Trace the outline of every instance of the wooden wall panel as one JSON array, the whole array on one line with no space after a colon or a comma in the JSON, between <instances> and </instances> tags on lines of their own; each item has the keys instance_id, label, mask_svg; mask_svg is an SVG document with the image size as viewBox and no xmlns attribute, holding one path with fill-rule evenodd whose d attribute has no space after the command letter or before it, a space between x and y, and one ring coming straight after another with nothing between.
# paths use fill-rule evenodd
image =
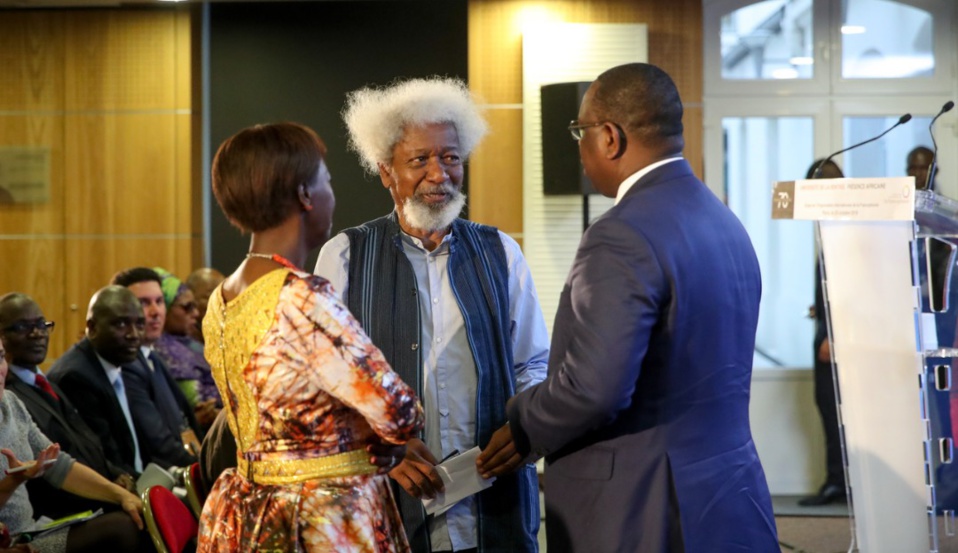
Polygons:
<instances>
[{"instance_id":1,"label":"wooden wall panel","mask_svg":"<svg viewBox=\"0 0 958 553\"><path fill-rule=\"evenodd\" d=\"M115 271L136 265L163 266L185 277L199 261L194 252L202 252L201 221L194 214L202 211L199 172L200 137L193 131L200 127L191 106L198 95L192 88L197 56L192 47L200 26L194 23L194 9L182 6L159 9L0 10L0 146L46 146L51 148L51 202L0 207L0 294L18 289L35 297L48 317L59 323L51 342L50 359L55 359L82 334L87 303L93 292L105 284Z\"/></svg>"},{"instance_id":2,"label":"wooden wall panel","mask_svg":"<svg viewBox=\"0 0 958 553\"><path fill-rule=\"evenodd\" d=\"M30 114L26 111L18 111L5 115L0 115L0 149L7 147L37 147L50 148L49 202L43 203L21 204L0 204L0 236L23 234L36 235L61 234L64 227L64 215L63 186L64 178L62 117L43 113Z\"/></svg>"},{"instance_id":3,"label":"wooden wall panel","mask_svg":"<svg viewBox=\"0 0 958 553\"><path fill-rule=\"evenodd\" d=\"M104 236L84 238L68 238L65 242L65 254L66 266L77 268L66 280L64 299L68 309L68 316L64 324L65 331L74 337L83 331L86 309L90 299L96 291L106 285L117 271L138 266L154 267L160 266L177 275L187 275L192 269L190 256L191 242L190 238L174 239L164 238L116 237Z\"/></svg>"},{"instance_id":4,"label":"wooden wall panel","mask_svg":"<svg viewBox=\"0 0 958 553\"><path fill-rule=\"evenodd\" d=\"M176 161L173 165L172 184L173 227L178 230L190 230L195 238L199 239L202 226L202 220L194 227L194 210L202 212L202 196L194 197L194 189L199 189L202 185L202 178L193 179L194 172L193 145L191 138L193 114L177 114L174 119L173 138L173 154Z\"/></svg>"},{"instance_id":5,"label":"wooden wall panel","mask_svg":"<svg viewBox=\"0 0 958 553\"><path fill-rule=\"evenodd\" d=\"M634 0L469 0L469 86L490 105L490 119L500 117L492 113L515 108L497 105L522 103L522 25L534 22L601 23L644 23L648 25L649 62L660 66L674 78L686 107L685 126L686 146L685 155L698 175L703 176L702 149L702 92L703 88L702 15L701 0L674 0L667 2L638 2ZM522 166L504 165L493 153L500 154L499 149L482 146L470 162L470 182L483 183L482 194L508 204L511 211L502 214L500 205L484 199L471 203L470 218L479 222L499 225L510 232L522 232L522 191L513 184L522 182ZM516 128L517 138L496 134L487 140L522 144L521 126ZM479 176L497 174L497 179L484 181ZM514 214L510 207L514 205L520 206Z\"/></svg>"},{"instance_id":6,"label":"wooden wall panel","mask_svg":"<svg viewBox=\"0 0 958 553\"><path fill-rule=\"evenodd\" d=\"M165 10L89 10L72 12L66 20L64 40L66 44L65 81L65 103L68 110L97 109L127 109L144 110L173 108L176 95L177 37L176 12Z\"/></svg>"},{"instance_id":7,"label":"wooden wall panel","mask_svg":"<svg viewBox=\"0 0 958 553\"><path fill-rule=\"evenodd\" d=\"M0 296L9 292L25 293L30 296L39 304L47 319L55 321L58 325L50 339L50 352L60 352L71 343L64 335L62 325L68 319L64 292L65 270L62 260L64 256L64 241L57 238L40 238L27 235L22 238L12 238L0 240L0 251L2 251L1 275L3 286L0 290Z\"/></svg>"},{"instance_id":8,"label":"wooden wall panel","mask_svg":"<svg viewBox=\"0 0 958 553\"><path fill-rule=\"evenodd\" d=\"M486 116L490 126L490 133L473 154L469 167L469 204L470 216L475 220L474 212L482 214L482 222L497 227L507 233L522 236L522 109L500 109L487 111Z\"/></svg>"},{"instance_id":9,"label":"wooden wall panel","mask_svg":"<svg viewBox=\"0 0 958 553\"><path fill-rule=\"evenodd\" d=\"M66 188L66 201L71 208L67 215L66 228L68 233L119 234L144 234L175 233L175 223L177 166L176 117L169 113L134 113L71 115L66 116L66 169L71 181Z\"/></svg>"},{"instance_id":10,"label":"wooden wall panel","mask_svg":"<svg viewBox=\"0 0 958 553\"><path fill-rule=\"evenodd\" d=\"M61 38L63 31L63 19L58 15L45 12L19 11L3 11L0 23L0 98L0 111L34 110L60 110L63 105L63 70L64 44Z\"/></svg>"}]
</instances>

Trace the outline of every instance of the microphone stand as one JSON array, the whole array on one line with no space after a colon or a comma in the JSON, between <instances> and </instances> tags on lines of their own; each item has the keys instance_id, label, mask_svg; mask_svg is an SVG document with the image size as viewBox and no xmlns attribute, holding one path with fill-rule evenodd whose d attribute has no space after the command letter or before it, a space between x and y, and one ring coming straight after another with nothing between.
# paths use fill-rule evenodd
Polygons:
<instances>
[{"instance_id":1,"label":"microphone stand","mask_svg":"<svg viewBox=\"0 0 958 553\"><path fill-rule=\"evenodd\" d=\"M912 118L911 114L906 113L900 117L898 121L893 125L880 134L874 137L859 143L853 145L838 151L830 155L821 162L816 168L812 178L816 179L820 177L824 166L836 156L843 153L877 140L881 138L897 127L911 120Z\"/></svg>"},{"instance_id":2,"label":"microphone stand","mask_svg":"<svg viewBox=\"0 0 958 553\"><path fill-rule=\"evenodd\" d=\"M934 124L940 116L954 108L955 104L954 102L950 100L944 104L941 109L932 120L929 125L929 131L933 144L933 155L928 167L926 176L926 180L922 189L928 190L932 190L932 185L934 181L934 173L936 169L937 153L938 148L933 129Z\"/></svg>"}]
</instances>

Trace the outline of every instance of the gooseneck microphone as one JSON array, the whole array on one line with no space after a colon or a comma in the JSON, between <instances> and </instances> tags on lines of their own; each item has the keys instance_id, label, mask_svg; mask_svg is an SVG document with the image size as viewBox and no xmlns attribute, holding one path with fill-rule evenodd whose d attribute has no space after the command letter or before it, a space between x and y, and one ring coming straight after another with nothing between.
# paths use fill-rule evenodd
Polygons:
<instances>
[{"instance_id":1,"label":"gooseneck microphone","mask_svg":"<svg viewBox=\"0 0 958 553\"><path fill-rule=\"evenodd\" d=\"M872 138L845 148L830 155L821 162L817 167L812 177L814 180L820 177L824 166L837 155L859 147L877 140L881 138L897 127L911 120L913 115L906 113L900 117L898 121L893 125L880 134Z\"/></svg>"},{"instance_id":2,"label":"gooseneck microphone","mask_svg":"<svg viewBox=\"0 0 958 553\"><path fill-rule=\"evenodd\" d=\"M931 121L929 125L929 131L933 144L933 155L928 167L926 178L923 189L928 190L932 190L932 186L934 179L934 173L936 169L937 151L937 145L933 130L933 126L934 124L940 116L954 108L955 104L954 102L950 100L944 104L936 116Z\"/></svg>"}]
</instances>

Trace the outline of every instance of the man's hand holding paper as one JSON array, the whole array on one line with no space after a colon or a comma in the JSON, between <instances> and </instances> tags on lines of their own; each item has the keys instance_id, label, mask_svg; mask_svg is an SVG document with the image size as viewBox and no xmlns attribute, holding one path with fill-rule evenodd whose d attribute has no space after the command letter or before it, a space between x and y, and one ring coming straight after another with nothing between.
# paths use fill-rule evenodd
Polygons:
<instances>
[{"instance_id":1,"label":"man's hand holding paper","mask_svg":"<svg viewBox=\"0 0 958 553\"><path fill-rule=\"evenodd\" d=\"M435 467L444 485L444 491L439 493L433 498L424 499L423 504L428 514L441 514L463 499L490 487L495 480L495 476L486 480L478 473L476 461L480 453L480 449L476 447L458 455L446 460Z\"/></svg>"}]
</instances>

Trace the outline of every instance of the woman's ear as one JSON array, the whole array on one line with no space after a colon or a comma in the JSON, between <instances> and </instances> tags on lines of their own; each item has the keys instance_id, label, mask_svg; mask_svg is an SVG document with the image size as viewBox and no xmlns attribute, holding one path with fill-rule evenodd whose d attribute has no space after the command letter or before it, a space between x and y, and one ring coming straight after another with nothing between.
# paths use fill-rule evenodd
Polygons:
<instances>
[{"instance_id":1,"label":"woman's ear","mask_svg":"<svg viewBox=\"0 0 958 553\"><path fill-rule=\"evenodd\" d=\"M300 185L298 188L298 198L302 206L304 211L311 211L313 208L306 185Z\"/></svg>"}]
</instances>

